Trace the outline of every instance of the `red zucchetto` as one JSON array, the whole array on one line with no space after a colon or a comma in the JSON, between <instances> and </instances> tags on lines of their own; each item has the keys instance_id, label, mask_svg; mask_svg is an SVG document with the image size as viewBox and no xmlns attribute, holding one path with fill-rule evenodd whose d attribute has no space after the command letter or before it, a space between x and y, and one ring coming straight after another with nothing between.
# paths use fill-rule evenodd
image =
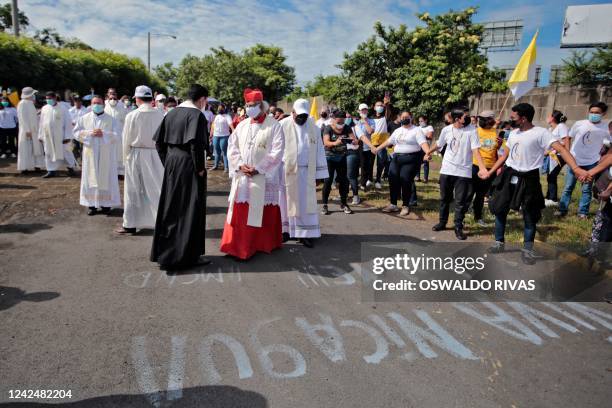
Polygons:
<instances>
[{"instance_id":1,"label":"red zucchetto","mask_svg":"<svg viewBox=\"0 0 612 408\"><path fill-rule=\"evenodd\" d=\"M258 102L263 101L263 94L261 90L257 89L246 88L244 91L244 98L246 103L253 102Z\"/></svg>"}]
</instances>

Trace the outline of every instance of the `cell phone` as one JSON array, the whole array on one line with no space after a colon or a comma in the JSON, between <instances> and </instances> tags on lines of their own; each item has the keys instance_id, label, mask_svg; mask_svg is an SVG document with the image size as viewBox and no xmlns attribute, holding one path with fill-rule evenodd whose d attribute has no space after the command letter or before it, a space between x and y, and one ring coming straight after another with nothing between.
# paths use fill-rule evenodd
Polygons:
<instances>
[{"instance_id":1,"label":"cell phone","mask_svg":"<svg viewBox=\"0 0 612 408\"><path fill-rule=\"evenodd\" d=\"M348 137L345 137L341 138L342 143L344 144L348 144L352 143L352 139Z\"/></svg>"},{"instance_id":2,"label":"cell phone","mask_svg":"<svg viewBox=\"0 0 612 408\"><path fill-rule=\"evenodd\" d=\"M390 98L391 94L390 91L385 91L385 98Z\"/></svg>"}]
</instances>

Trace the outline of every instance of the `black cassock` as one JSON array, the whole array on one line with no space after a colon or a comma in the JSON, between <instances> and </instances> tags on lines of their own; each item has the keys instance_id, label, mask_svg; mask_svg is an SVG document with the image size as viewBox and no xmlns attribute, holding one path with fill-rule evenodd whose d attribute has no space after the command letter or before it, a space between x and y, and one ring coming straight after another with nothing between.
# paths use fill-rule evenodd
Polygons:
<instances>
[{"instance_id":1,"label":"black cassock","mask_svg":"<svg viewBox=\"0 0 612 408\"><path fill-rule=\"evenodd\" d=\"M158 262L161 266L174 267L188 266L196 262L205 250L206 200L206 153L208 146L207 120L199 109L188 107L177 107L166 115L154 136L157 150L164 167L164 174L151 252L151 261ZM204 177L197 174L204 170Z\"/></svg>"}]
</instances>

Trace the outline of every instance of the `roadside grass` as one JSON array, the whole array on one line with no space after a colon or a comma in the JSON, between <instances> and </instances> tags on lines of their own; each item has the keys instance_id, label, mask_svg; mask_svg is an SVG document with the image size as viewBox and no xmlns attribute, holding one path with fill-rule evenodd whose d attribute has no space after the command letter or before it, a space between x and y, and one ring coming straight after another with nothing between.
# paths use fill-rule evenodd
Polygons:
<instances>
[{"instance_id":1,"label":"roadside grass","mask_svg":"<svg viewBox=\"0 0 612 408\"><path fill-rule=\"evenodd\" d=\"M554 216L557 207L544 208L542 218L538 224L536 239L540 241L572 251L580 251L586 248L590 240L591 229L594 215L597 210L598 202L592 201L589 218L585 220L580 219L576 216L578 200L581 192L580 184L578 183L573 193L568 216L562 218ZM439 171L441 158L437 155L430 164L429 183L417 182L418 207L412 209L412 214L407 217L408 220L418 219L430 222L432 226L438 221L439 196ZM486 203L484 211L487 225L483 227L477 224L471 211L466 215L465 224L471 238L482 240L492 240L494 231L494 217L490 212ZM359 191L364 205L381 209L389 204L389 197L388 182L384 182L382 190ZM523 239L523 223L521 214L515 210L510 212L506 229L506 242L513 243L521 243ZM563 190L566 169L558 176L558 192L560 197ZM541 178L543 190L547 188L546 176ZM452 226L453 214L452 205L448 224ZM338 194L337 190L332 192L332 196ZM396 214L390 216L400 218Z\"/></svg>"}]
</instances>

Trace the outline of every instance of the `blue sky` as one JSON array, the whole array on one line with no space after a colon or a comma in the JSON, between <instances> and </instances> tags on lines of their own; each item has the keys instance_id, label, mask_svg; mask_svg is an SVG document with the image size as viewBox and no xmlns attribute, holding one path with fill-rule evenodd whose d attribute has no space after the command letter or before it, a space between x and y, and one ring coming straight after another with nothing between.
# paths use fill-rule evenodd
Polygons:
<instances>
[{"instance_id":1,"label":"blue sky","mask_svg":"<svg viewBox=\"0 0 612 408\"><path fill-rule=\"evenodd\" d=\"M545 83L551 65L557 64L571 52L559 48L560 39L565 10L568 5L606 3L606 1L528 1L520 0L508 1L492 0L487 2L418 0L414 1L366 0L276 0L263 2L248 0L220 1L178 0L174 1L110 0L95 1L67 0L20 0L20 7L30 18L32 31L37 28L54 27L64 36L75 36L97 48L107 48L146 60L146 31L177 35L177 40L161 37L152 37L152 66L167 61L178 63L185 54L203 55L212 47L222 46L237 51L259 42L282 47L288 57L288 63L296 68L297 80L301 85L318 74L337 74L336 65L341 62L343 53L353 51L359 43L372 35L374 21L396 26L402 23L413 28L419 22L413 14L426 11L433 14L475 6L480 7L474 21L488 21L520 18L524 20L523 47L527 45L536 30L540 29L537 64L542 65ZM489 53L489 59L492 66L514 65L520 57L520 52Z\"/></svg>"}]
</instances>

